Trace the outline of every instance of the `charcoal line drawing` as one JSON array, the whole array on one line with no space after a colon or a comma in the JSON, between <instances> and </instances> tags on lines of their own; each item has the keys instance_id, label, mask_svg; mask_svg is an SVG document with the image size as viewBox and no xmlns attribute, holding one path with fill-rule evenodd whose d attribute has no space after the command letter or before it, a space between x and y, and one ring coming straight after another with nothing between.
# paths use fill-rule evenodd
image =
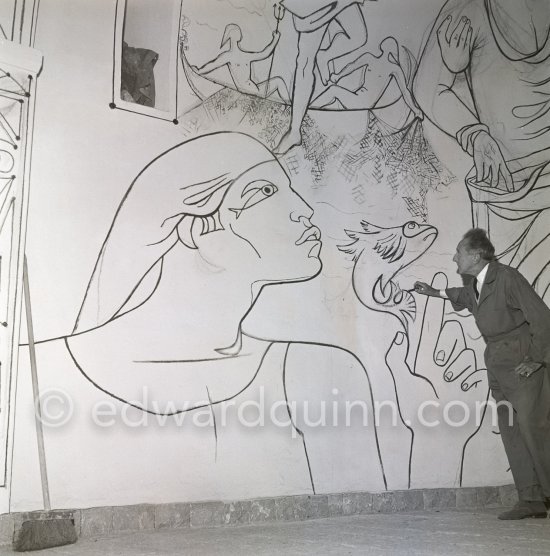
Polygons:
<instances>
[{"instance_id":1,"label":"charcoal line drawing","mask_svg":"<svg viewBox=\"0 0 550 556\"><path fill-rule=\"evenodd\" d=\"M510 2L506 0L448 0L442 8L433 26L421 56L414 87L416 98L427 117L442 131L456 140L462 149L473 158L473 168L465 180L472 206L472 218L474 225L487 229L502 246L498 255L503 262L517 268L529 279L543 299L550 300L550 260L548 256L550 220L550 151L548 138L550 133L550 13L544 0Z\"/></svg>"},{"instance_id":2,"label":"charcoal line drawing","mask_svg":"<svg viewBox=\"0 0 550 556\"><path fill-rule=\"evenodd\" d=\"M298 51L292 87L292 105L290 126L279 142L275 152L284 153L294 146L301 143L300 128L315 89L317 74L324 84L328 84L331 74L339 71L350 59L350 54L367 42L368 35L366 22L360 6L365 0L342 0L320 2L313 11L298 0L285 0L282 4L292 15L294 27L298 35Z\"/></svg>"},{"instance_id":3,"label":"charcoal line drawing","mask_svg":"<svg viewBox=\"0 0 550 556\"><path fill-rule=\"evenodd\" d=\"M386 363L392 376L399 405L400 418L411 434L411 448L409 462L409 487L413 486L435 456L440 464L456 471L456 485L463 485L465 451L469 442L480 430L486 410L485 405L478 421L468 420L446 444L437 440L425 423L419 423L418 407L423 403L428 404L435 402L441 406L461 400L471 411L477 410L479 403L488 401L489 389L486 371L478 365L475 351L468 346L462 324L457 318L450 319L445 317L445 299L431 298L426 301L422 320L420 336L413 360L409 358L410 341L408 333L398 331L386 353ZM433 287L444 289L447 284L447 276L439 272L432 280Z\"/></svg>"},{"instance_id":4,"label":"charcoal line drawing","mask_svg":"<svg viewBox=\"0 0 550 556\"><path fill-rule=\"evenodd\" d=\"M365 221L361 221L361 231L344 230L352 242L348 244L338 246L341 251L352 256L354 264L352 282L355 293L360 302L370 309L387 313L396 317L406 331L416 317L416 302L411 292L401 288L396 280L397 275L404 269L423 256L437 238L438 232L434 226L410 221L401 226L389 228L380 227ZM380 274L380 262L376 263L373 259L380 259L386 266Z\"/></svg>"},{"instance_id":5,"label":"charcoal line drawing","mask_svg":"<svg viewBox=\"0 0 550 556\"><path fill-rule=\"evenodd\" d=\"M399 45L394 37L387 37L380 42L378 56L366 50L364 46L354 53L359 56L353 61L349 63L339 72L333 74L332 79L333 84L311 101L311 106L329 107L334 103L338 103L346 109L355 110L363 110L377 108L393 80L397 84L399 94L394 101L395 103L401 96L416 118L423 119L423 113L417 105L412 96L404 69L400 64ZM341 79L355 72L361 72L360 86L352 90L338 84ZM405 52L409 58L409 64L414 67L415 63L412 54L405 48ZM387 101L383 104L387 106Z\"/></svg>"},{"instance_id":6,"label":"charcoal line drawing","mask_svg":"<svg viewBox=\"0 0 550 556\"><path fill-rule=\"evenodd\" d=\"M433 466L427 455L448 450L439 464L457 470L457 482L462 485L466 447L480 427L465 427L458 439L428 439L413 418L414 410L421 402L463 400L469 405L487 399L488 388L472 345L479 341L463 316L430 299L424 306L401 284L401 273L418 261L430 268L433 242L444 235L437 209L454 210L440 198L454 178L443 166L440 145L429 142L444 133L472 158L473 166L465 181L474 224L486 227L502 247L499 257L524 272L547 302L550 298L550 173L548 139L550 127L549 18L543 0L445 0L419 57L413 39L390 28L373 29L369 13L383 14L383 6L360 0L223 1L210 18L186 0L173 0L173 16L153 29L166 38L166 49L125 37L126 7L140 4L131 0L113 0L107 29L114 25L112 60L102 62L113 82L101 102L109 118L139 127L142 115L154 120L142 124L159 130L159 156L147 164L133 160L141 172L123 197L85 284L73 332L38 343L59 346L84 386L147 414L166 416L205 410L212 422L213 460L221 462L228 437L219 422L223 403L245 399L263 385L282 403L300 443L299 459L313 493L324 493L346 474L345 452L356 455L364 489L381 490L391 487L396 468L408 466L408 485L414 487ZM293 402L317 402L340 385L340 374L327 363L335 357L351 369L353 388L340 390L338 401L359 397L371 407L393 387L408 443L396 457L381 430L348 431L340 438L315 436L293 408ZM310 329L302 312L298 337L272 337L243 325L261 297L333 278L334 291L307 298L311 312L326 310L345 329L348 308L361 314L356 333L365 345L346 344L322 318ZM32 79L0 70L0 207L7 207L19 175L18 164ZM323 275L321 232L331 222L317 222L312 208L329 201L348 212L331 238L335 256L326 258ZM376 365L369 359L371 322L389 322ZM13 254L4 252L0 232L0 298L14 283L5 271ZM142 385L158 388L158 397L145 404L134 393ZM353 268L343 265L337 248L352 258ZM307 364L321 353L328 366ZM10 35L9 26L1 21L0 34ZM0 356L0 377L4 380L6 365ZM0 319L12 327L13 314ZM327 461L339 472L329 476ZM7 389L0 380L0 400ZM27 7L37 14L39 2Z\"/></svg>"},{"instance_id":7,"label":"charcoal line drawing","mask_svg":"<svg viewBox=\"0 0 550 556\"><path fill-rule=\"evenodd\" d=\"M267 98L276 93L282 101L288 101L289 95L287 87L282 77L268 77L266 81L256 82L252 77L252 63L270 58L280 39L279 31L274 31L272 41L260 52L252 52L245 50L241 47L243 36L241 28L236 24L228 24L225 29L220 48L228 47L215 58L198 67L192 66L192 70L202 76L206 75L226 65L234 85L239 92L257 94Z\"/></svg>"},{"instance_id":8,"label":"charcoal line drawing","mask_svg":"<svg viewBox=\"0 0 550 556\"><path fill-rule=\"evenodd\" d=\"M354 450L354 465L364 470L364 485L387 489L376 427L353 426L334 439L344 451L335 450L322 434L312 433L297 409L306 401L319 404L306 377L315 375L317 385L346 399L352 394L374 408L369 377L363 364L352 352L327 343L271 340L241 329L242 323L264 289L313 279L322 271L320 230L312 224L313 211L293 189L286 172L270 151L248 135L232 132L216 132L185 141L156 157L140 172L124 196L102 246L76 320L73 334L39 343L62 342L73 363L87 381L108 396L150 414L170 415L205 409L212 410L230 400L236 400L258 385L279 393L292 419L292 425L302 442L302 459L308 470L312 492L326 492L334 480L334 466L342 470L350 449ZM350 387L339 383L339 370L320 372L319 366L306 362L321 351L323 362L337 356L347 362L342 377L355 377ZM153 387L156 398L138 404L133 393L143 385ZM172 334L165 338L160 324L169 318L171 330L178 330L183 341L174 345ZM220 439L225 431L215 426L215 459L220 456ZM143 199L148 199L149 217L143 219ZM222 151L232 155L222 159L214 155ZM140 233L136 235L135 220L141 220ZM99 362L98 352L111 355ZM176 283L188 284L185 288L174 288ZM214 310L218 318L204 316Z\"/></svg>"}]
</instances>

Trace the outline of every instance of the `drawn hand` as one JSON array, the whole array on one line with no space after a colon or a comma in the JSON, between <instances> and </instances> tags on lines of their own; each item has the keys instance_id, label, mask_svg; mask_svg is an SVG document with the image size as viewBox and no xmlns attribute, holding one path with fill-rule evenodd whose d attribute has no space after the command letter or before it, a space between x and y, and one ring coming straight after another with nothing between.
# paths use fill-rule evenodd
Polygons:
<instances>
[{"instance_id":1,"label":"drawn hand","mask_svg":"<svg viewBox=\"0 0 550 556\"><path fill-rule=\"evenodd\" d=\"M514 191L514 183L510 172L505 162L499 146L493 137L485 131L480 131L475 137L473 141L473 154L476 171L476 180L479 182L486 182L491 186L511 192Z\"/></svg>"},{"instance_id":2,"label":"drawn hand","mask_svg":"<svg viewBox=\"0 0 550 556\"><path fill-rule=\"evenodd\" d=\"M426 302L417 352L411 367L408 362L409 348L409 338L402 332L398 332L386 354L386 363L394 378L401 415L407 425L414 431L413 464L415 470L414 478L417 482L426 463L423 458L445 458L450 470L454 473L460 464L465 443L481 425L477 416L479 403L487 399L489 390L486 372L478 366L475 352L468 346L462 324L454 319L445 319L445 299L430 296ZM436 291L447 288L447 277L439 272L434 277L430 288ZM447 422L445 418L446 407L453 423ZM467 413L469 418L461 423Z\"/></svg>"},{"instance_id":3,"label":"drawn hand","mask_svg":"<svg viewBox=\"0 0 550 556\"><path fill-rule=\"evenodd\" d=\"M452 16L449 15L441 24L437 31L438 41L442 57L446 67L453 73L460 73L466 70L469 64L473 31L470 21L466 17L462 17L452 32L450 32L452 20Z\"/></svg>"}]
</instances>

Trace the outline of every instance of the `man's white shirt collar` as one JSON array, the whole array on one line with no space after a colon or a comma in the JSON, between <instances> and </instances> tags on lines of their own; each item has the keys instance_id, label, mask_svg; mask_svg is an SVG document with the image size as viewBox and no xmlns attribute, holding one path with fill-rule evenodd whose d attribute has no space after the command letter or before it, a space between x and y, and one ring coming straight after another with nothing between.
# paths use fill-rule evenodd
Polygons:
<instances>
[{"instance_id":1,"label":"man's white shirt collar","mask_svg":"<svg viewBox=\"0 0 550 556\"><path fill-rule=\"evenodd\" d=\"M477 279L477 286L478 292L481 292L481 289L485 280L488 269L489 264L488 262L485 266L479 273L476 277Z\"/></svg>"}]
</instances>

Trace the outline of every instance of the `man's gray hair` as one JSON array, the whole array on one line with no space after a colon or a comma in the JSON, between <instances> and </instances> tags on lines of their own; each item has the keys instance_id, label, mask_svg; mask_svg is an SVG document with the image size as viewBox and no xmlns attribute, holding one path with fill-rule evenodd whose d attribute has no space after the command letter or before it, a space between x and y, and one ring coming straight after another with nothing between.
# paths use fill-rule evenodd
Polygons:
<instances>
[{"instance_id":1,"label":"man's gray hair","mask_svg":"<svg viewBox=\"0 0 550 556\"><path fill-rule=\"evenodd\" d=\"M473 228L466 232L463 237L467 244L468 251L474 251L480 254L481 258L487 261L491 261L495 260L495 249L487 235L486 231L480 228Z\"/></svg>"}]
</instances>

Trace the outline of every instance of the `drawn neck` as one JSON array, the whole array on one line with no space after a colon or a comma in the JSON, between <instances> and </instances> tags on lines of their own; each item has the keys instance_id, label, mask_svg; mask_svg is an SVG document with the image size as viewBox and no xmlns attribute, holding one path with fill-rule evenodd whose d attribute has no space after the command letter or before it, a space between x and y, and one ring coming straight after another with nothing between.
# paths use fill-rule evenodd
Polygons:
<instances>
[{"instance_id":1,"label":"drawn neck","mask_svg":"<svg viewBox=\"0 0 550 556\"><path fill-rule=\"evenodd\" d=\"M232 345L238 334L241 321L249 310L254 301L251 284L239 269L233 271L217 267L202 258L198 250L191 250L180 244L165 256L162 275L159 283L149 300L133 314L127 315L128 320L136 319L141 322L144 318L153 324L158 323L159 328L166 328L170 331L166 336L166 352L173 351L173 337L187 337L192 346L199 345L207 346L212 351Z\"/></svg>"},{"instance_id":2,"label":"drawn neck","mask_svg":"<svg viewBox=\"0 0 550 556\"><path fill-rule=\"evenodd\" d=\"M253 303L250 281L246 281L241 274L213 267L201 258L198 252L181 244L165 255L161 279L147 300L136 308L118 317L101 327L87 332L81 336L79 342L94 344L96 349L116 351L121 359L129 361L144 360L181 360L219 357L219 350L233 345L238 337L241 322Z\"/></svg>"}]
</instances>

